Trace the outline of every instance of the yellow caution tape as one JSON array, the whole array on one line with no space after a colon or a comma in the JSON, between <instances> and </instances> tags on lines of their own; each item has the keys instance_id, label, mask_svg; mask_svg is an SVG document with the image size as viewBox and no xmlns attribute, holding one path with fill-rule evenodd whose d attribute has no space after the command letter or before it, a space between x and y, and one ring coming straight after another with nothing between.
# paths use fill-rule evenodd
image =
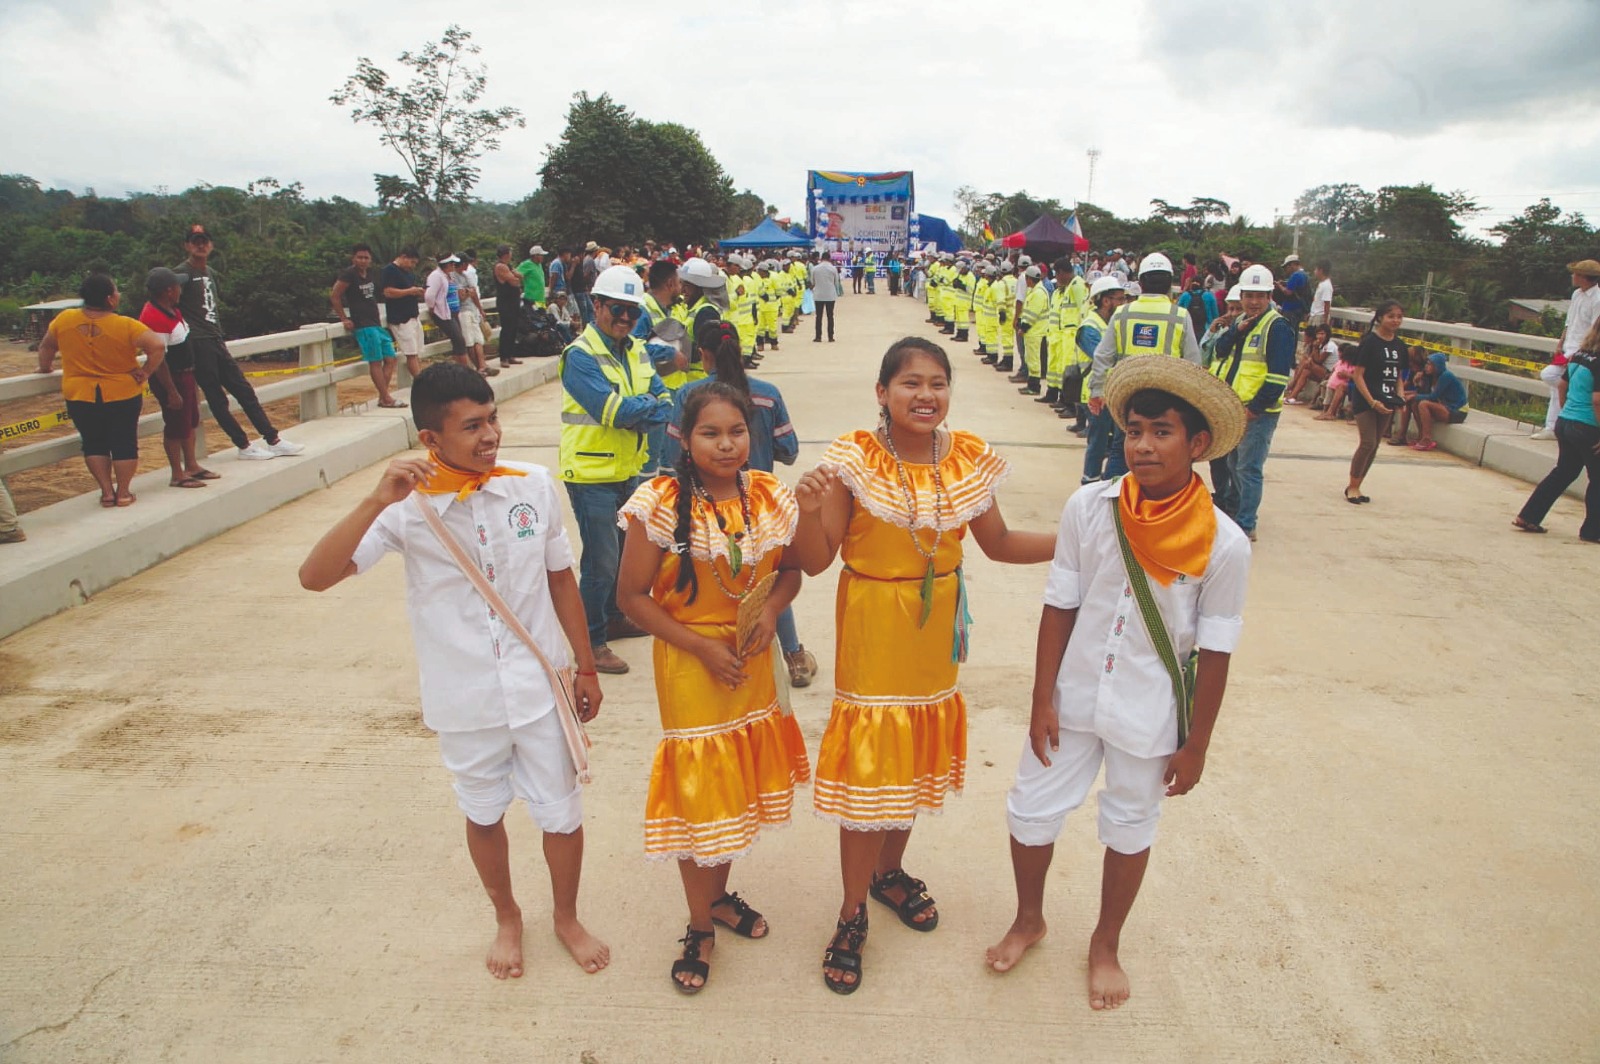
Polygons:
<instances>
[{"instance_id":1,"label":"yellow caution tape","mask_svg":"<svg viewBox=\"0 0 1600 1064\"><path fill-rule=\"evenodd\" d=\"M243 376L250 378L268 377L282 375L292 375L351 364L361 360L361 355L348 358L305 366L295 366L283 369L244 372Z\"/></svg>"},{"instance_id":2,"label":"yellow caution tape","mask_svg":"<svg viewBox=\"0 0 1600 1064\"><path fill-rule=\"evenodd\" d=\"M1403 330L1401 334L1407 343L1422 347L1427 350L1452 355L1469 360L1494 363L1537 373L1545 367L1546 363L1511 357L1489 352L1456 347L1418 337L1405 337ZM1357 331L1342 329L1330 329L1333 335L1359 340L1363 334Z\"/></svg>"},{"instance_id":3,"label":"yellow caution tape","mask_svg":"<svg viewBox=\"0 0 1600 1064\"><path fill-rule=\"evenodd\" d=\"M54 413L40 416L5 425L0 425L0 441L14 440L65 424L70 423L68 412L64 409Z\"/></svg>"}]
</instances>

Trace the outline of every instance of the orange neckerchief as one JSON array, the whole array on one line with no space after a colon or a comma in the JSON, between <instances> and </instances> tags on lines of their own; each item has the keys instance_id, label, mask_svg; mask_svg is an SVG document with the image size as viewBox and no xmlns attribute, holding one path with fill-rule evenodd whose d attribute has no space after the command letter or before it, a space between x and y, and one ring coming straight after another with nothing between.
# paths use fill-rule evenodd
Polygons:
<instances>
[{"instance_id":1,"label":"orange neckerchief","mask_svg":"<svg viewBox=\"0 0 1600 1064\"><path fill-rule=\"evenodd\" d=\"M442 461L437 454L430 452L430 458L434 471L426 483L418 486L415 490L426 495L454 494L458 501L463 501L473 492L480 489L492 478L498 476L527 476L524 471L497 466L484 473L475 473L461 470Z\"/></svg>"},{"instance_id":2,"label":"orange neckerchief","mask_svg":"<svg viewBox=\"0 0 1600 1064\"><path fill-rule=\"evenodd\" d=\"M1184 489L1166 499L1152 500L1144 497L1136 478L1132 474L1124 476L1118 501L1124 531L1135 556L1148 575L1164 586L1170 586L1180 573L1194 580L1202 577L1207 569L1216 534L1216 520L1211 497L1199 476L1195 474Z\"/></svg>"}]
</instances>

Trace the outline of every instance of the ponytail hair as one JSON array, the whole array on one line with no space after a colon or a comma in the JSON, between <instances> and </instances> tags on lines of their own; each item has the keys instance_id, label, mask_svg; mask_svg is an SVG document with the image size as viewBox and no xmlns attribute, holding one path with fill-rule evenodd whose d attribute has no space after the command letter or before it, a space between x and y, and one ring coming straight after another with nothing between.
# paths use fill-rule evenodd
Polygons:
<instances>
[{"instance_id":1,"label":"ponytail hair","mask_svg":"<svg viewBox=\"0 0 1600 1064\"><path fill-rule=\"evenodd\" d=\"M690 448L691 437L703 409L715 402L727 403L740 411L748 427L753 419L749 395L723 380L718 366L718 379L701 383L685 391L679 429L683 448L676 475L678 491L675 526L673 536L673 553L677 555L679 567L675 586L678 591L689 590L687 604L693 604L698 595L698 581L690 551L693 509L699 483ZM708 325L697 332L697 341L711 331L713 325ZM737 346L737 331L727 325ZM744 379L741 365L740 380Z\"/></svg>"},{"instance_id":2,"label":"ponytail hair","mask_svg":"<svg viewBox=\"0 0 1600 1064\"><path fill-rule=\"evenodd\" d=\"M1372 332L1379 321L1394 309L1404 309L1399 301L1390 299L1380 304L1375 310L1366 332Z\"/></svg>"},{"instance_id":3,"label":"ponytail hair","mask_svg":"<svg viewBox=\"0 0 1600 1064\"><path fill-rule=\"evenodd\" d=\"M736 328L732 323L720 319L703 323L696 331L695 343L701 352L702 364L709 364L717 380L730 386L744 396L747 404L750 391L749 381L744 367L742 345Z\"/></svg>"}]
</instances>

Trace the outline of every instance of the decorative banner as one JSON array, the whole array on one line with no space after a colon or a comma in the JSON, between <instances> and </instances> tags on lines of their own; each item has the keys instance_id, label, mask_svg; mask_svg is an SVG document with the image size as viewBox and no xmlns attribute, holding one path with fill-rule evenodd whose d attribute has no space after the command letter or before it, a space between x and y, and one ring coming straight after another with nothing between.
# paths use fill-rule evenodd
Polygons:
<instances>
[{"instance_id":1,"label":"decorative banner","mask_svg":"<svg viewBox=\"0 0 1600 1064\"><path fill-rule=\"evenodd\" d=\"M913 181L911 172L862 173L813 170L808 173L809 211L808 236L831 242L835 251L865 250L905 252L913 244L912 237L916 230Z\"/></svg>"}]
</instances>

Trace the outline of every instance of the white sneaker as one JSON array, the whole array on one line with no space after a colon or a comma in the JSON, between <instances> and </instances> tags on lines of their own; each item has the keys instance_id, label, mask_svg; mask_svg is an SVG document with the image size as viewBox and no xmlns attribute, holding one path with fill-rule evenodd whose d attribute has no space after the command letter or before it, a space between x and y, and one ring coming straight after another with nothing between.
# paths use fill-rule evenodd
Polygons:
<instances>
[{"instance_id":1,"label":"white sneaker","mask_svg":"<svg viewBox=\"0 0 1600 1064\"><path fill-rule=\"evenodd\" d=\"M305 451L305 446L294 443L281 436L276 444L264 444L273 456L293 456L301 454Z\"/></svg>"},{"instance_id":2,"label":"white sneaker","mask_svg":"<svg viewBox=\"0 0 1600 1064\"><path fill-rule=\"evenodd\" d=\"M278 456L263 440L259 439L251 442L245 447L239 449L238 456L240 460L269 460Z\"/></svg>"},{"instance_id":3,"label":"white sneaker","mask_svg":"<svg viewBox=\"0 0 1600 1064\"><path fill-rule=\"evenodd\" d=\"M1557 437L1552 429L1541 428L1533 433L1530 438L1534 440L1553 440Z\"/></svg>"}]
</instances>

